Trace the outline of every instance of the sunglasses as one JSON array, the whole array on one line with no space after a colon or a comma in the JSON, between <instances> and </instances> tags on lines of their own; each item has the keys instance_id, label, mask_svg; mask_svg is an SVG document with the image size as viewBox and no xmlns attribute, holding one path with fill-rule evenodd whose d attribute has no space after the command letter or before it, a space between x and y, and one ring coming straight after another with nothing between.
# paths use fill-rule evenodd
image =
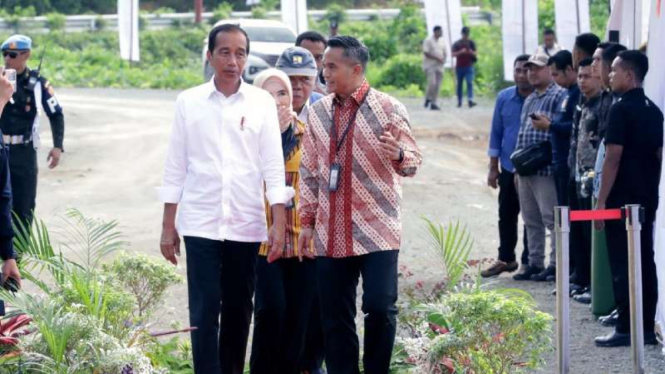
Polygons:
<instances>
[{"instance_id":1,"label":"sunglasses","mask_svg":"<svg viewBox=\"0 0 665 374\"><path fill-rule=\"evenodd\" d=\"M10 51L3 51L3 57L7 57L8 56L13 59L25 53L25 51L18 52Z\"/></svg>"}]
</instances>

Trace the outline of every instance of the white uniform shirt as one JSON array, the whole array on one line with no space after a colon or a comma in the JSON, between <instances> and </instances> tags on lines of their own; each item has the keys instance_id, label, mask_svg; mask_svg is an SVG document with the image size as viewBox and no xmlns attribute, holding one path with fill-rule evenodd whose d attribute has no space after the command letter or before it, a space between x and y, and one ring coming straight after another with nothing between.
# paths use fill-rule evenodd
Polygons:
<instances>
[{"instance_id":1,"label":"white uniform shirt","mask_svg":"<svg viewBox=\"0 0 665 374\"><path fill-rule=\"evenodd\" d=\"M290 197L285 185L285 172L280 133L275 101L267 92L242 82L237 93L227 97L218 91L212 81L185 91L178 96L174 124L165 166L163 185L158 190L161 202L179 204L176 226L180 235L200 237L215 240L229 240L241 242L261 242L267 240L267 230L264 197L264 181L266 189L266 197L271 205L286 203Z\"/></svg>"}]
</instances>

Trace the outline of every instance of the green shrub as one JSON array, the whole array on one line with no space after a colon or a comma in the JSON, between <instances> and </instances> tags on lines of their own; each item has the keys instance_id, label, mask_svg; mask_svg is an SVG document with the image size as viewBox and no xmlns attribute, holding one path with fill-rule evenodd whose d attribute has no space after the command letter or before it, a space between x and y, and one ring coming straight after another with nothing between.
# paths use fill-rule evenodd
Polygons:
<instances>
[{"instance_id":1,"label":"green shrub","mask_svg":"<svg viewBox=\"0 0 665 374\"><path fill-rule=\"evenodd\" d=\"M417 372L424 374L447 373L472 373L495 374L523 373L527 370L539 369L544 363L543 355L552 350L552 316L537 310L536 302L529 294L520 290L485 290L477 289L471 292L448 293L439 301L422 306L420 310L424 312L417 327L417 333L414 337L398 339L398 347L403 348L409 358L415 362Z\"/></svg>"},{"instance_id":2,"label":"green shrub","mask_svg":"<svg viewBox=\"0 0 665 374\"><path fill-rule=\"evenodd\" d=\"M213 12L213 16L210 21L211 24L215 24L217 21L231 18L231 15L233 11L233 5L227 2L223 2L217 6Z\"/></svg>"},{"instance_id":3,"label":"green shrub","mask_svg":"<svg viewBox=\"0 0 665 374\"><path fill-rule=\"evenodd\" d=\"M184 280L176 273L174 268L162 261L158 262L142 254L137 254L129 255L124 253L117 257L110 266L105 267L105 270L113 274L117 282L121 284L123 289L132 294L136 300L136 314L141 319L151 315L163 302L165 292L170 286L178 284Z\"/></svg>"},{"instance_id":4,"label":"green shrub","mask_svg":"<svg viewBox=\"0 0 665 374\"><path fill-rule=\"evenodd\" d=\"M64 30L66 22L66 19L64 15L57 13L50 13L46 15L46 19L47 27L48 27L50 31L59 31Z\"/></svg>"},{"instance_id":5,"label":"green shrub","mask_svg":"<svg viewBox=\"0 0 665 374\"><path fill-rule=\"evenodd\" d=\"M257 5L252 8L251 11L252 18L257 19L265 19L267 16L267 9L261 5Z\"/></svg>"},{"instance_id":6,"label":"green shrub","mask_svg":"<svg viewBox=\"0 0 665 374\"><path fill-rule=\"evenodd\" d=\"M392 22L389 32L399 41L401 53L422 53L422 41L427 37L427 26L424 18L420 12L421 8L416 3L406 2L400 9L400 13Z\"/></svg>"},{"instance_id":7,"label":"green shrub","mask_svg":"<svg viewBox=\"0 0 665 374\"><path fill-rule=\"evenodd\" d=\"M424 90L426 82L426 76L422 69L422 58L418 55L399 54L394 56L387 60L381 72L380 79L381 85L388 86L393 86L401 89L409 87L411 85L415 85Z\"/></svg>"},{"instance_id":8,"label":"green shrub","mask_svg":"<svg viewBox=\"0 0 665 374\"><path fill-rule=\"evenodd\" d=\"M104 18L102 16L98 16L95 20L95 27L94 31L103 31L107 29L108 27L108 21Z\"/></svg>"},{"instance_id":9,"label":"green shrub","mask_svg":"<svg viewBox=\"0 0 665 374\"><path fill-rule=\"evenodd\" d=\"M339 25L343 24L346 20L346 9L341 5L336 3L332 3L332 4L328 6L324 19L328 24L333 20L337 20L338 24Z\"/></svg>"},{"instance_id":10,"label":"green shrub","mask_svg":"<svg viewBox=\"0 0 665 374\"><path fill-rule=\"evenodd\" d=\"M159 17L165 14L177 13L175 9L168 7L162 7L155 9L152 13Z\"/></svg>"}]
</instances>

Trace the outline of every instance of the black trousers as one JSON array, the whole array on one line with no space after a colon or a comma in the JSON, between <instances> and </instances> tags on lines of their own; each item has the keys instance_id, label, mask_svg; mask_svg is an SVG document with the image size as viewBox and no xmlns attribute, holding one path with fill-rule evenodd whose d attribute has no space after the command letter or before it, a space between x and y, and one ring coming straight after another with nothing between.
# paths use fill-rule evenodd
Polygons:
<instances>
[{"instance_id":1,"label":"black trousers","mask_svg":"<svg viewBox=\"0 0 665 374\"><path fill-rule=\"evenodd\" d=\"M244 243L229 241L218 241L195 237L184 237L187 254L187 271L190 317L190 325L199 328L191 333L194 368L196 374L242 374L244 369L246 349L253 308L252 298L255 286L255 269L260 243Z\"/></svg>"},{"instance_id":2,"label":"black trousers","mask_svg":"<svg viewBox=\"0 0 665 374\"><path fill-rule=\"evenodd\" d=\"M630 333L629 292L627 235L625 221L606 221L605 231L616 303L619 314L619 319L616 331L622 333ZM655 208L646 208L645 213L646 221L642 224L641 239L642 283L644 333L654 333L654 322L658 297L656 266L654 260L654 234Z\"/></svg>"},{"instance_id":3,"label":"black trousers","mask_svg":"<svg viewBox=\"0 0 665 374\"><path fill-rule=\"evenodd\" d=\"M518 226L520 210L520 206L518 194L515 183L515 174L502 169L499 176L499 194L498 198L499 214L499 223L498 221L500 245L499 249L499 260L505 262L512 262L516 260L516 247L518 240ZM524 228L523 243L523 249L521 257L521 261L523 265L528 265L528 246L527 241L526 228Z\"/></svg>"},{"instance_id":4,"label":"black trousers","mask_svg":"<svg viewBox=\"0 0 665 374\"><path fill-rule=\"evenodd\" d=\"M378 252L349 258L332 258L318 257L317 262L322 321L325 340L326 366L329 374L359 374L359 342L356 330L355 318L356 314L356 293L359 277L362 276L363 284L362 310L365 316L364 354L363 359L365 374L388 374L396 330L398 286L397 276L398 270L398 250Z\"/></svg>"},{"instance_id":5,"label":"black trousers","mask_svg":"<svg viewBox=\"0 0 665 374\"><path fill-rule=\"evenodd\" d=\"M576 284L585 287L590 286L591 276L591 262L592 240L592 221L584 221L582 222L572 222L570 229L570 253L571 263L576 275ZM571 210L592 210L592 202L591 197L585 198L581 197L578 192L580 186L575 180L571 180L568 185L569 190L568 193L569 206Z\"/></svg>"},{"instance_id":6,"label":"black trousers","mask_svg":"<svg viewBox=\"0 0 665 374\"><path fill-rule=\"evenodd\" d=\"M316 291L316 265L315 260L306 260L302 263L296 258L279 260L269 265L266 257L260 256L257 265L257 276L254 318L254 328L250 367L250 374L300 374L303 362L303 356L309 319Z\"/></svg>"},{"instance_id":7,"label":"black trousers","mask_svg":"<svg viewBox=\"0 0 665 374\"><path fill-rule=\"evenodd\" d=\"M14 224L19 227L16 223L16 218L21 219L22 224L28 227L31 225L36 204L37 182L38 173L37 154L32 142L24 145L12 145L9 149L9 163L13 198L12 209L16 216L13 216Z\"/></svg>"},{"instance_id":8,"label":"black trousers","mask_svg":"<svg viewBox=\"0 0 665 374\"><path fill-rule=\"evenodd\" d=\"M312 308L309 317L309 321L306 336L305 346L303 356L303 361L301 367L303 371L307 371L309 373L318 373L322 368L325 357L325 343L321 319L320 304L318 293L318 277L315 277L314 283L315 283L316 290L312 304Z\"/></svg>"}]
</instances>

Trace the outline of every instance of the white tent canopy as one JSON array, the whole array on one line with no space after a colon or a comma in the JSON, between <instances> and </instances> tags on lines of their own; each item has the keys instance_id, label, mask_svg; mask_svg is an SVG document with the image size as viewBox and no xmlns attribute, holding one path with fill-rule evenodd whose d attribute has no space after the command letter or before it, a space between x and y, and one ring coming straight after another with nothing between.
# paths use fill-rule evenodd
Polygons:
<instances>
[{"instance_id":1,"label":"white tent canopy","mask_svg":"<svg viewBox=\"0 0 665 374\"><path fill-rule=\"evenodd\" d=\"M665 1L656 0L652 0L651 7L648 37L648 54L651 64L649 72L646 78L645 86L646 94L665 112L665 70L653 61L662 61L665 57L665 36ZM659 297L658 310L656 316L656 321L661 326L661 331L665 331L665 176L665 167L661 172L661 180L659 192L660 199L655 228L655 234L656 238L654 247L658 278L658 287Z\"/></svg>"},{"instance_id":2,"label":"white tent canopy","mask_svg":"<svg viewBox=\"0 0 665 374\"><path fill-rule=\"evenodd\" d=\"M562 48L571 50L574 44L576 36L590 31L589 0L557 0L555 4L556 33L559 44Z\"/></svg>"},{"instance_id":3,"label":"white tent canopy","mask_svg":"<svg viewBox=\"0 0 665 374\"><path fill-rule=\"evenodd\" d=\"M123 60L134 61L140 61L139 40L139 0L118 0L118 26L120 54Z\"/></svg>"},{"instance_id":4,"label":"white tent canopy","mask_svg":"<svg viewBox=\"0 0 665 374\"><path fill-rule=\"evenodd\" d=\"M538 38L539 34L538 25L538 12L537 1L521 0L503 0L502 7L502 30L503 42L504 76L506 81L513 81L513 62L517 56L524 54L530 54L534 53L538 46Z\"/></svg>"}]
</instances>

